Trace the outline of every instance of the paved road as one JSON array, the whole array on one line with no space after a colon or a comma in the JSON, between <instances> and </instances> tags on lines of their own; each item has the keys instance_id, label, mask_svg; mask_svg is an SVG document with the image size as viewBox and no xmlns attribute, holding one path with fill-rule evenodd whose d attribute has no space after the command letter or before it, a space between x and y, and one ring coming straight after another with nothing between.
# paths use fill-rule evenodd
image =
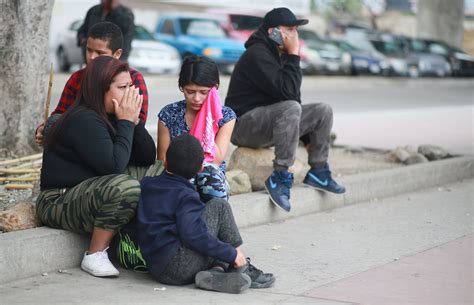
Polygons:
<instances>
[{"instance_id":1,"label":"paved road","mask_svg":"<svg viewBox=\"0 0 474 305\"><path fill-rule=\"evenodd\" d=\"M303 77L302 96L303 103L326 102L334 108L334 130L337 134L339 144L384 148L393 148L400 145L438 144L456 153L474 154L473 118L474 112L474 79L444 79L428 78L418 79L363 77L313 77ZM145 76L149 90L150 100L148 127L152 134L156 134L157 113L165 104L182 99L182 94L177 87L177 76L150 76ZM58 99L68 75L60 74L55 77L53 89L53 107ZM224 98L228 89L229 76L221 77L220 96Z\"/></svg>"},{"instance_id":2,"label":"paved road","mask_svg":"<svg viewBox=\"0 0 474 305\"><path fill-rule=\"evenodd\" d=\"M473 179L462 182L380 200L355 205L266 225L243 229L244 250L256 266L275 273L278 280L273 288L262 290L251 290L241 295L218 294L195 289L193 285L182 287L163 286L144 275L123 271L118 279L101 279L92 277L77 269L71 269L64 273L52 273L0 285L1 304L217 304L301 304L334 305L351 304L376 305L418 305L422 304L439 305L468 305L473 303L473 260L472 236L473 232Z\"/></svg>"}]
</instances>

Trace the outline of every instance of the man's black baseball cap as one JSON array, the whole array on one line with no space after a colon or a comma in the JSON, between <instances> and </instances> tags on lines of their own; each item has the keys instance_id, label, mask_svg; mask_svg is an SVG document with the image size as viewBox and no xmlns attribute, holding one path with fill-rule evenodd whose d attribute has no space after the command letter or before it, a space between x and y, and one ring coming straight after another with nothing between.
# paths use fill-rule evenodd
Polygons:
<instances>
[{"instance_id":1,"label":"man's black baseball cap","mask_svg":"<svg viewBox=\"0 0 474 305\"><path fill-rule=\"evenodd\" d=\"M308 19L297 19L293 12L291 12L288 8L284 7L275 8L269 12L265 15L263 20L263 24L265 28L276 27L281 25L286 26L297 26L304 25L308 23Z\"/></svg>"}]
</instances>

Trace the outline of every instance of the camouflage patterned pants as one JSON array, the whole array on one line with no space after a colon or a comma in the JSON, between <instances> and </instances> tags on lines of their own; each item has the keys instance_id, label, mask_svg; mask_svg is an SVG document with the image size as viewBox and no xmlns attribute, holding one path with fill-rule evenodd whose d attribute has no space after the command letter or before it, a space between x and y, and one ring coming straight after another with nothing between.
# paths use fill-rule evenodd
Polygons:
<instances>
[{"instance_id":1,"label":"camouflage patterned pants","mask_svg":"<svg viewBox=\"0 0 474 305\"><path fill-rule=\"evenodd\" d=\"M330 143L330 134L333 122L333 114L332 109L329 105L322 103L300 105L297 101L288 100L267 106L258 107L246 113L238 118L232 136L231 141L234 145L253 148L261 148L275 146L275 158L273 162L274 169L279 170L285 170L295 163L296 150L300 137L307 136L309 141L308 150L308 164L312 167L317 167L327 162Z\"/></svg>"},{"instance_id":2,"label":"camouflage patterned pants","mask_svg":"<svg viewBox=\"0 0 474 305\"><path fill-rule=\"evenodd\" d=\"M37 198L36 212L38 217L44 225L83 234L92 233L94 227L115 232L127 223L133 218L140 194L140 186L139 181L145 176L157 176L164 170L161 161L157 161L154 165L147 167L141 167L129 166L124 174L116 174L90 178L69 189L50 189L42 191Z\"/></svg>"}]
</instances>

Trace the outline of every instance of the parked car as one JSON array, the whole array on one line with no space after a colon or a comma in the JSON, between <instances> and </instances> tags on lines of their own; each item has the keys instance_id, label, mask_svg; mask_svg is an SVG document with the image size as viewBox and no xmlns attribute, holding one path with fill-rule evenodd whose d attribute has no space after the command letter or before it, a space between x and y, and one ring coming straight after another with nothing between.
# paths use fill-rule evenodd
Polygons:
<instances>
[{"instance_id":1,"label":"parked car","mask_svg":"<svg viewBox=\"0 0 474 305\"><path fill-rule=\"evenodd\" d=\"M155 40L151 34L143 26L135 25L135 37L132 43L132 51L128 59L130 66L142 72L155 73L178 73L181 65L181 59L176 49L166 44ZM84 20L77 20L72 23L67 30L59 35L58 40L58 44L56 52L59 68L62 71L67 72L74 65L80 65L84 64L81 49L76 42L77 31L82 24Z\"/></svg>"},{"instance_id":2,"label":"parked car","mask_svg":"<svg viewBox=\"0 0 474 305\"><path fill-rule=\"evenodd\" d=\"M379 35L382 40L397 44L407 57L416 58L418 62L418 67L417 71L413 71L413 73L417 72L419 76L434 76L443 77L451 75L451 66L445 57L438 54L429 53L424 43L416 39L400 35L396 35L389 33L383 33Z\"/></svg>"},{"instance_id":3,"label":"parked car","mask_svg":"<svg viewBox=\"0 0 474 305\"><path fill-rule=\"evenodd\" d=\"M347 42L342 40L328 40L337 46L345 53L349 54L350 58L350 75L367 74L380 74L382 70L380 66L380 59L370 53L370 52L359 49Z\"/></svg>"},{"instance_id":4,"label":"parked car","mask_svg":"<svg viewBox=\"0 0 474 305\"><path fill-rule=\"evenodd\" d=\"M462 50L458 48L449 45L443 42L435 40L423 39L418 39L415 44L411 45L415 49L419 49L429 53L443 56L450 64L453 76L474 76L474 57L468 54Z\"/></svg>"},{"instance_id":5,"label":"parked car","mask_svg":"<svg viewBox=\"0 0 474 305\"><path fill-rule=\"evenodd\" d=\"M419 77L419 61L417 57L410 54L406 54L396 43L380 40L371 39L369 41L372 46L379 52L385 56L384 62L387 67L385 70L385 75L396 76L402 76Z\"/></svg>"},{"instance_id":6,"label":"parked car","mask_svg":"<svg viewBox=\"0 0 474 305\"><path fill-rule=\"evenodd\" d=\"M380 61L381 74L389 76L409 76L414 77L418 76L418 60L411 56L407 56L401 48L397 44L381 40L377 38L372 38L362 35L353 35L346 37L346 40L357 48L369 53L374 57Z\"/></svg>"},{"instance_id":7,"label":"parked car","mask_svg":"<svg viewBox=\"0 0 474 305\"><path fill-rule=\"evenodd\" d=\"M261 24L263 20L263 13L259 13L255 11L247 10L232 10L224 8L213 8L207 10L206 13L212 14L220 23L222 27L226 32L230 38L234 39L243 43L245 43L251 35Z\"/></svg>"},{"instance_id":8,"label":"parked car","mask_svg":"<svg viewBox=\"0 0 474 305\"><path fill-rule=\"evenodd\" d=\"M72 22L68 29L64 32L60 32L57 39L58 45L56 49L56 53L59 69L61 71L66 72L70 69L72 65L79 65L83 64L83 60L81 48L77 46L77 32L83 23L83 20L77 20Z\"/></svg>"},{"instance_id":9,"label":"parked car","mask_svg":"<svg viewBox=\"0 0 474 305\"><path fill-rule=\"evenodd\" d=\"M321 38L315 33L308 30L298 29L299 37L305 43L301 46L302 60L303 62L302 67L303 73L314 74L335 74L348 73L350 70L350 59L349 54L344 55L338 47L331 43ZM305 61L307 65L303 65Z\"/></svg>"},{"instance_id":10,"label":"parked car","mask_svg":"<svg viewBox=\"0 0 474 305\"><path fill-rule=\"evenodd\" d=\"M190 54L194 54L208 57L216 62L222 72L227 73L231 73L235 64L238 60L245 49L242 43L229 38L217 20L209 18L197 16L173 15L164 15L159 20L156 29L155 38L156 38L177 48L182 58Z\"/></svg>"},{"instance_id":11,"label":"parked car","mask_svg":"<svg viewBox=\"0 0 474 305\"><path fill-rule=\"evenodd\" d=\"M128 60L131 67L135 68L142 72L161 74L178 74L181 67L181 58L177 50L173 47L161 42L158 42L144 27L136 25L135 28L135 36L132 42L132 49Z\"/></svg>"}]
</instances>

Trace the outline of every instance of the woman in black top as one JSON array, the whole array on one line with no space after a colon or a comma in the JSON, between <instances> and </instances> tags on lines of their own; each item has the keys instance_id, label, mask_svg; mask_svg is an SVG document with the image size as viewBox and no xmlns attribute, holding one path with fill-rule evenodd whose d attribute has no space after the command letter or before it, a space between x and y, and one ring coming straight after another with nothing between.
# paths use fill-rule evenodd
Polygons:
<instances>
[{"instance_id":1,"label":"woman in black top","mask_svg":"<svg viewBox=\"0 0 474 305\"><path fill-rule=\"evenodd\" d=\"M162 169L161 163L155 163L156 149L153 140L139 119L142 97L131 82L128 65L112 57L100 56L87 65L78 98L75 104L54 123L46 136L41 177L41 192L37 201L37 215L45 225L80 233L92 234L90 246L83 259L81 268L94 276L116 276L120 273L109 261L107 251L110 242L116 232L134 216L140 193L139 180L145 175L158 175Z\"/></svg>"}]
</instances>

